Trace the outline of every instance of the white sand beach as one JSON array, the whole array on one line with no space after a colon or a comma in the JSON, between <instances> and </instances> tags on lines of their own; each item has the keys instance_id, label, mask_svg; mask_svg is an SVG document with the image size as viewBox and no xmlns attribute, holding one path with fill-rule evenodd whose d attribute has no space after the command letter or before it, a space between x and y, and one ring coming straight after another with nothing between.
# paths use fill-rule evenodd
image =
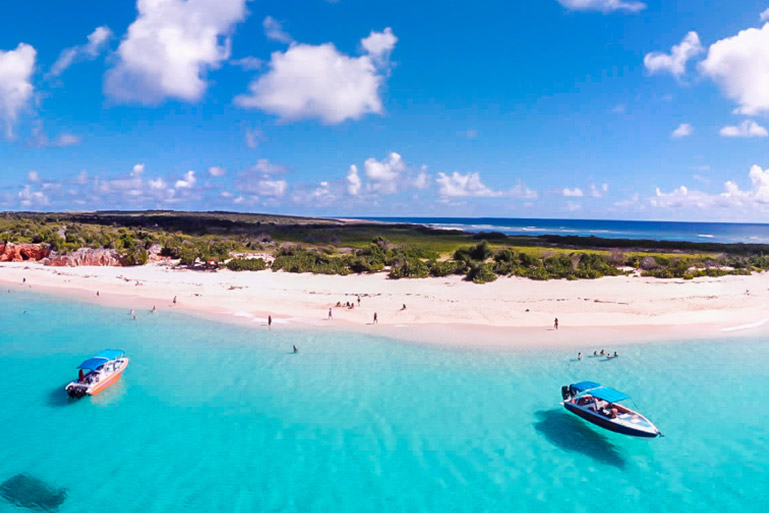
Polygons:
<instances>
[{"instance_id":1,"label":"white sand beach","mask_svg":"<svg viewBox=\"0 0 769 513\"><path fill-rule=\"evenodd\" d=\"M157 264L135 267L48 267L33 263L5 263L0 266L0 284L11 293L24 289L135 310L139 321L156 305L159 314L174 309L205 317L266 328L268 314L273 320L272 329L297 328L355 330L410 341L474 347L539 347L545 345L588 348L656 340L683 340L719 336L755 335L769 328L769 274L685 280L665 280L628 276L575 281L557 280L544 282L518 278L503 278L482 286L462 281L461 277L391 280L384 274L335 276L273 272L194 271ZM356 305L353 309L335 307L348 301ZM554 318L559 318L559 330L553 328ZM331 307L334 319L327 319ZM379 322L373 325L374 312Z\"/></svg>"}]
</instances>

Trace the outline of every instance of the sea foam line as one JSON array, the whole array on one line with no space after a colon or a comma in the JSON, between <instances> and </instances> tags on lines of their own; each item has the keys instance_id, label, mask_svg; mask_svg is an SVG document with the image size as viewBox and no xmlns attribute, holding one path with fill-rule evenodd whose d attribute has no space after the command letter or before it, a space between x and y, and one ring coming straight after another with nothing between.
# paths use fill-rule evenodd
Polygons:
<instances>
[{"instance_id":1,"label":"sea foam line","mask_svg":"<svg viewBox=\"0 0 769 513\"><path fill-rule=\"evenodd\" d=\"M727 332L736 331L755 328L763 325L769 322L769 318L765 318L761 320L753 323L742 325L731 327L722 328L721 332Z\"/></svg>"}]
</instances>

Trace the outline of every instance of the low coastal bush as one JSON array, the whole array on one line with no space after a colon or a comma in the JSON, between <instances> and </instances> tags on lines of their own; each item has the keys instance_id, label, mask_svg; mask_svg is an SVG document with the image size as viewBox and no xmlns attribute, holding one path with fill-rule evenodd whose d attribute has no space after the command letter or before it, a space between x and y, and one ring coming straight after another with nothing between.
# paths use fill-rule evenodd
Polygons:
<instances>
[{"instance_id":1,"label":"low coastal bush","mask_svg":"<svg viewBox=\"0 0 769 513\"><path fill-rule=\"evenodd\" d=\"M282 250L273 262L272 267L273 271L281 270L293 273L301 273L332 274L345 275L350 274L346 259L342 257L334 257L302 249L289 249L287 250Z\"/></svg>"},{"instance_id":2,"label":"low coastal bush","mask_svg":"<svg viewBox=\"0 0 769 513\"><path fill-rule=\"evenodd\" d=\"M229 260L226 264L226 268L233 271L258 271L265 270L268 266L266 261L262 258L254 258L250 259L242 258L236 258Z\"/></svg>"},{"instance_id":3,"label":"low coastal bush","mask_svg":"<svg viewBox=\"0 0 769 513\"><path fill-rule=\"evenodd\" d=\"M491 264L484 263L475 265L467 272L466 280L471 281L476 284L480 284L492 282L496 280L498 276L494 272Z\"/></svg>"},{"instance_id":4,"label":"low coastal bush","mask_svg":"<svg viewBox=\"0 0 769 513\"><path fill-rule=\"evenodd\" d=\"M412 258L403 256L395 262L394 262L388 275L390 279L413 278L425 278L429 276L429 269L427 264L416 258Z\"/></svg>"}]
</instances>

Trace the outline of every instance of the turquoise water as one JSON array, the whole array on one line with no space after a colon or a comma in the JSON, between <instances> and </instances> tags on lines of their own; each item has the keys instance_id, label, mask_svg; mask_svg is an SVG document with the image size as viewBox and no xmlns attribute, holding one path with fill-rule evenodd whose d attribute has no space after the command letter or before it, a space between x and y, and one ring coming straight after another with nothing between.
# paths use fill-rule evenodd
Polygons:
<instances>
[{"instance_id":1,"label":"turquoise water","mask_svg":"<svg viewBox=\"0 0 769 513\"><path fill-rule=\"evenodd\" d=\"M0 410L0 482L24 472L68 492L60 513L105 509L114 512L482 512L486 511L591 512L769 511L769 340L739 340L622 347L620 359L572 361L572 353L557 350L494 352L445 350L350 334L310 333L234 327L161 312L155 316L140 311L138 321L130 321L127 312L15 293L0 297L0 370L5 392ZM667 437L641 441L606 432L564 412L558 403L561 384L592 378L632 394L639 407ZM122 382L98 397L70 402L62 389L81 360L104 347L124 348L132 359ZM0 512L27 511L0 500ZM300 354L289 354L292 344L299 345Z\"/></svg>"}]
</instances>

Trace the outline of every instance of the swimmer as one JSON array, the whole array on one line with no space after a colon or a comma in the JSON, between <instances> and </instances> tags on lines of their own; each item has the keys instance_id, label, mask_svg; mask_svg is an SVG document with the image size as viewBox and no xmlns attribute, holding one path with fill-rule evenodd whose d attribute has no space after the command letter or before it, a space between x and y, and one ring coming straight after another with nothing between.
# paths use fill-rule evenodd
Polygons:
<instances>
[{"instance_id":1,"label":"swimmer","mask_svg":"<svg viewBox=\"0 0 769 513\"><path fill-rule=\"evenodd\" d=\"M618 357L618 354L616 350L613 355L614 358Z\"/></svg>"},{"instance_id":2,"label":"swimmer","mask_svg":"<svg viewBox=\"0 0 769 513\"><path fill-rule=\"evenodd\" d=\"M296 345L293 345L293 352L294 354L298 353L298 349Z\"/></svg>"},{"instance_id":3,"label":"swimmer","mask_svg":"<svg viewBox=\"0 0 769 513\"><path fill-rule=\"evenodd\" d=\"M582 359L582 353L580 352L578 352L578 357L577 357L580 362Z\"/></svg>"},{"instance_id":4,"label":"swimmer","mask_svg":"<svg viewBox=\"0 0 769 513\"><path fill-rule=\"evenodd\" d=\"M154 304L151 310L151 313L155 313L157 310L156 306Z\"/></svg>"}]
</instances>

